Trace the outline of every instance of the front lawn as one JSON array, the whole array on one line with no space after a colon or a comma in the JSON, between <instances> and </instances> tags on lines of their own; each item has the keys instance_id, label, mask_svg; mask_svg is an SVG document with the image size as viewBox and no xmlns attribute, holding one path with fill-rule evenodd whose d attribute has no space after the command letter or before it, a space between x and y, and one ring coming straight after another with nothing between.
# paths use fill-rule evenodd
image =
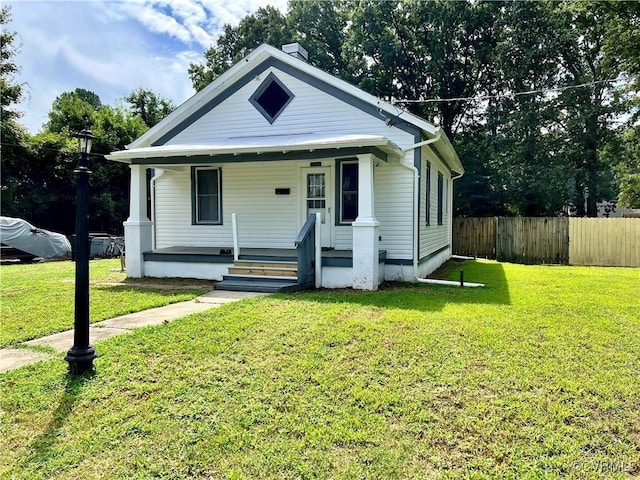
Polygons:
<instances>
[{"instance_id":1,"label":"front lawn","mask_svg":"<svg viewBox=\"0 0 640 480\"><path fill-rule=\"evenodd\" d=\"M1 321L0 348L24 341L73 328L74 316L74 294L75 264L69 261L58 262L6 265L0 266ZM92 323L117 316L191 299L214 288L211 282L188 280L182 281L172 280L171 288L160 288L161 280L141 279L125 280L126 274L120 272L120 260L94 260L90 262L90 318Z\"/></svg>"},{"instance_id":2,"label":"front lawn","mask_svg":"<svg viewBox=\"0 0 640 480\"><path fill-rule=\"evenodd\" d=\"M627 478L640 475L640 273L639 269L528 266L479 261L453 266L446 274L457 280L459 268L464 268L466 280L487 283L483 290L415 285L387 286L379 292L321 291L253 298L98 343L97 375L79 380L68 379L63 356L0 375L0 477L21 479L76 478L131 479L155 478L186 479L324 478L347 479L488 478Z\"/></svg>"}]
</instances>

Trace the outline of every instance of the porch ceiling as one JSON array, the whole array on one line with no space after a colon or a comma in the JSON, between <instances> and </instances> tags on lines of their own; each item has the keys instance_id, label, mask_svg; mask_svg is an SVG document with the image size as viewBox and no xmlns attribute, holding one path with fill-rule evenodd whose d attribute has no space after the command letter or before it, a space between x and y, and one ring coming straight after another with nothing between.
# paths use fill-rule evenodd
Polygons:
<instances>
[{"instance_id":1,"label":"porch ceiling","mask_svg":"<svg viewBox=\"0 0 640 480\"><path fill-rule=\"evenodd\" d=\"M118 151L106 156L108 160L132 164L180 164L204 161L245 161L268 160L272 155L274 159L301 158L331 156L354 155L360 153L373 153L385 161L388 156L401 157L403 152L396 144L386 137L378 135L364 135L360 134L327 136L323 135L307 134L303 135L284 135L222 139L206 145L200 144L194 145L188 144L155 146Z\"/></svg>"}]
</instances>

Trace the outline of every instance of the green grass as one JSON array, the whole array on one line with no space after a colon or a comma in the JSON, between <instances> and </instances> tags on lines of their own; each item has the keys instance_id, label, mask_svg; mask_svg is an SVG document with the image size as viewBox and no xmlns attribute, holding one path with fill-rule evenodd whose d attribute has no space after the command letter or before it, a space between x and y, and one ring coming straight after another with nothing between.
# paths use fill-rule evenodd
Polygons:
<instances>
[{"instance_id":1,"label":"green grass","mask_svg":"<svg viewBox=\"0 0 640 480\"><path fill-rule=\"evenodd\" d=\"M0 347L13 345L26 340L73 328L74 310L74 263L67 261L25 265L3 265L0 269L1 316ZM96 260L90 262L90 319L94 322L154 307L191 299L213 288L210 282L187 280L171 280L171 288L156 288L155 284L164 283L160 280L142 279L125 280L125 274L119 272L120 262L116 260ZM192 288L199 285L203 287Z\"/></svg>"},{"instance_id":2,"label":"green grass","mask_svg":"<svg viewBox=\"0 0 640 480\"><path fill-rule=\"evenodd\" d=\"M389 286L378 292L322 291L254 298L98 343L97 375L77 380L67 378L62 357L0 375L0 477L21 479L72 478L136 479L157 478L183 479L326 478L345 479L488 478L627 478L640 475L640 269L527 266L478 261L463 265L466 280L486 283L484 290L405 285ZM443 274L457 279L459 264Z\"/></svg>"}]
</instances>

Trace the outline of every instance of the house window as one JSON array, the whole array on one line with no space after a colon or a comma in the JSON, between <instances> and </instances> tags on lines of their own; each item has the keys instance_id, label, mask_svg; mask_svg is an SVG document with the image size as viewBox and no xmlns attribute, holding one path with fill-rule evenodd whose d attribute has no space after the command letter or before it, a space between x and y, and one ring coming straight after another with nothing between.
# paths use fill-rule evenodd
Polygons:
<instances>
[{"instance_id":1,"label":"house window","mask_svg":"<svg viewBox=\"0 0 640 480\"><path fill-rule=\"evenodd\" d=\"M430 225L430 219L431 197L431 162L426 162L426 187L425 202L425 206L426 226Z\"/></svg>"},{"instance_id":2,"label":"house window","mask_svg":"<svg viewBox=\"0 0 640 480\"><path fill-rule=\"evenodd\" d=\"M272 124L284 110L289 103L293 100L294 96L280 80L271 72L251 97L250 101L255 108Z\"/></svg>"},{"instance_id":3,"label":"house window","mask_svg":"<svg viewBox=\"0 0 640 480\"><path fill-rule=\"evenodd\" d=\"M444 179L442 173L438 172L438 176L437 193L438 197L437 212L437 219L438 225L443 225L443 193Z\"/></svg>"},{"instance_id":4,"label":"house window","mask_svg":"<svg viewBox=\"0 0 640 480\"><path fill-rule=\"evenodd\" d=\"M358 165L357 161L342 161L340 164L340 224L345 224L354 222L358 215Z\"/></svg>"},{"instance_id":5,"label":"house window","mask_svg":"<svg viewBox=\"0 0 640 480\"><path fill-rule=\"evenodd\" d=\"M222 224L221 172L219 168L199 168L193 167L192 172L193 198L193 218L195 224Z\"/></svg>"}]
</instances>

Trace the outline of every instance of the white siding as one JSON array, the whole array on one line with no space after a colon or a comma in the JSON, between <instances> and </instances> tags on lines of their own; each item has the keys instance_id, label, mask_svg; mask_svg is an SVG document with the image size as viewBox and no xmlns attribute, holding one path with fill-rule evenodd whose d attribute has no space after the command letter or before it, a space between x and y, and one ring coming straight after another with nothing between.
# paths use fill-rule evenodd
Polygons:
<instances>
[{"instance_id":1,"label":"white siding","mask_svg":"<svg viewBox=\"0 0 640 480\"><path fill-rule=\"evenodd\" d=\"M161 248L178 245L183 246L200 246L209 245L214 241L210 238L204 238L194 239L191 230L192 217L191 202L191 174L189 168L184 167L181 172L167 172L156 181L155 198L155 215L154 224L156 243L156 248ZM213 233L213 226L207 228L207 232L201 231L200 236L212 237Z\"/></svg>"},{"instance_id":2,"label":"white siding","mask_svg":"<svg viewBox=\"0 0 640 480\"><path fill-rule=\"evenodd\" d=\"M298 180L296 162L272 162L270 163L228 164L224 166L223 182L227 185L223 189L223 205L225 205L225 219L230 220L231 213L237 213L239 243L241 247L259 248L267 246L273 248L294 248L294 242L298 232ZM275 195L275 188L290 188L290 195Z\"/></svg>"},{"instance_id":3,"label":"white siding","mask_svg":"<svg viewBox=\"0 0 640 480\"><path fill-rule=\"evenodd\" d=\"M205 144L222 139L255 136L303 134L374 134L383 135L402 147L415 143L412 135L397 128L385 126L384 117L376 118L292 76L272 67L240 89L231 96L166 143L167 145L182 144ZM270 72L274 73L295 96L295 97L273 124L269 123L254 107L248 100Z\"/></svg>"},{"instance_id":4,"label":"white siding","mask_svg":"<svg viewBox=\"0 0 640 480\"><path fill-rule=\"evenodd\" d=\"M232 247L231 213L237 213L239 241L241 247L254 248L266 247L275 248L293 248L298 229L298 179L296 162L272 162L268 163L241 163L221 165L222 179L222 199L223 225L192 225L191 171L187 167L182 173L168 173L158 180L156 188L156 249L171 246L197 246ZM275 195L275 188L290 188L291 195Z\"/></svg>"},{"instance_id":5,"label":"white siding","mask_svg":"<svg viewBox=\"0 0 640 480\"><path fill-rule=\"evenodd\" d=\"M419 218L420 260L436 251L449 245L450 241L451 215L451 199L450 192L452 183L450 172L428 147L422 149L422 157L420 191L420 214ZM442 173L444 179L443 194L443 225L437 225L438 194L437 188L438 182L438 173ZM430 193L430 225L426 226L426 211L427 173L427 162L431 162Z\"/></svg>"},{"instance_id":6,"label":"white siding","mask_svg":"<svg viewBox=\"0 0 640 480\"><path fill-rule=\"evenodd\" d=\"M375 215L380 223L379 235L382 239L380 243L380 249L387 250L387 257L391 259L413 259L413 172L395 161L389 164L381 164L374 170L375 208Z\"/></svg>"}]
</instances>

